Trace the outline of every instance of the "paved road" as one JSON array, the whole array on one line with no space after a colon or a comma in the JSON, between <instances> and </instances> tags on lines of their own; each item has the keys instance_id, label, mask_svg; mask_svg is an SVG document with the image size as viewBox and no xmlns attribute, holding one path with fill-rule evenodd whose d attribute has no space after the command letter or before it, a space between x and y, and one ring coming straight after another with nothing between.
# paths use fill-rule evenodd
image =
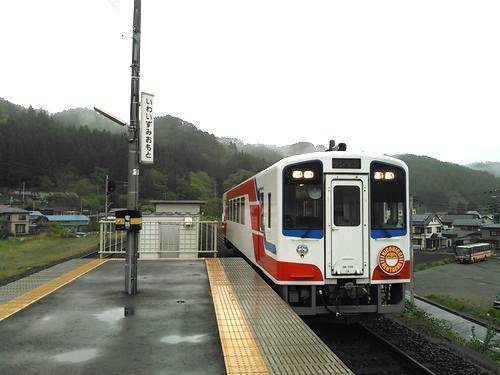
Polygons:
<instances>
[{"instance_id":1,"label":"paved road","mask_svg":"<svg viewBox=\"0 0 500 375\"><path fill-rule=\"evenodd\" d=\"M415 293L425 296L429 294L444 294L461 299L465 299L473 303L482 308L487 308L491 307L496 294L500 291L500 259L496 257L483 262L471 264L461 264L453 263L420 271L415 273Z\"/></svg>"}]
</instances>

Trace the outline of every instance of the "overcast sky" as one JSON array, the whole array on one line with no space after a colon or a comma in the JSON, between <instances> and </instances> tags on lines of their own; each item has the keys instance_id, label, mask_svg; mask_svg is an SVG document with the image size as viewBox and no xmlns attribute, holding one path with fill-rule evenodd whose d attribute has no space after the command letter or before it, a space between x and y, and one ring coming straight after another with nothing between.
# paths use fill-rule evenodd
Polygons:
<instances>
[{"instance_id":1,"label":"overcast sky","mask_svg":"<svg viewBox=\"0 0 500 375\"><path fill-rule=\"evenodd\" d=\"M500 159L500 1L368 1L188 0L166 1L142 0L141 90L155 94L155 114L177 116L217 136L238 138L245 142L282 145L303 141L326 145L329 139L346 142L350 150L390 154L413 153L459 163ZM45 109L52 113L71 108L99 106L129 121L131 45L133 0L0 0L1 23L0 96L17 104Z\"/></svg>"}]
</instances>

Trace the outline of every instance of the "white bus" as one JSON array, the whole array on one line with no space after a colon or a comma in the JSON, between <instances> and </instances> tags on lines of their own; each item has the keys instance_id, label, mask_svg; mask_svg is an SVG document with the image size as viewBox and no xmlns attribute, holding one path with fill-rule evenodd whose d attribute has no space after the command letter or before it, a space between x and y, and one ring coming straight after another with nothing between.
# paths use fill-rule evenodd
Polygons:
<instances>
[{"instance_id":1,"label":"white bus","mask_svg":"<svg viewBox=\"0 0 500 375\"><path fill-rule=\"evenodd\" d=\"M486 260L493 255L492 254L491 245L488 243L473 243L475 244L461 245L456 247L455 251L456 257L456 261L463 263L474 263L479 261Z\"/></svg>"}]
</instances>

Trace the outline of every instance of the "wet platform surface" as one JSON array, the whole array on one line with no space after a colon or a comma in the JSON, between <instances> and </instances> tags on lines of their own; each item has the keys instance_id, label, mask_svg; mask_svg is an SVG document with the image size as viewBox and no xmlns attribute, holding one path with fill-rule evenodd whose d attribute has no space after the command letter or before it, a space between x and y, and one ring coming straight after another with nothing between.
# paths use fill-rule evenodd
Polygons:
<instances>
[{"instance_id":1,"label":"wet platform surface","mask_svg":"<svg viewBox=\"0 0 500 375\"><path fill-rule=\"evenodd\" d=\"M120 260L71 261L0 288L2 299L0 306L0 374L227 374L231 375L300 374L353 374L242 258L226 258L222 259L164 260L139 261L138 295L129 296L124 293L124 262Z\"/></svg>"},{"instance_id":2,"label":"wet platform surface","mask_svg":"<svg viewBox=\"0 0 500 375\"><path fill-rule=\"evenodd\" d=\"M138 295L132 296L124 295L124 263L120 261L109 261L28 307L0 322L0 373L7 374L226 374L204 261L139 261Z\"/></svg>"}]
</instances>

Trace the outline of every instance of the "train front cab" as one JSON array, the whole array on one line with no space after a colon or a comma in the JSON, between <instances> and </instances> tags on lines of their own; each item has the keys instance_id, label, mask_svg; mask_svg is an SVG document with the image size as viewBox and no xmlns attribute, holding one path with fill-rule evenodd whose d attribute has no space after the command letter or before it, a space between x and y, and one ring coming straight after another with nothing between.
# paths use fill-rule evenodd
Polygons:
<instances>
[{"instance_id":1,"label":"train front cab","mask_svg":"<svg viewBox=\"0 0 500 375\"><path fill-rule=\"evenodd\" d=\"M401 165L363 159L333 159L331 169L320 160L288 166L283 169L283 235L294 236L297 249L301 246L297 241L297 236L304 241L304 245L314 249L314 240L324 243L324 281L315 285L280 285L280 294L301 315L332 312L338 314L383 313L402 311L404 307L405 283L410 282L410 246L407 226L408 220L408 181L406 168ZM303 179L305 171L311 171L315 178ZM303 178L293 178L294 171L302 171Z\"/></svg>"}]
</instances>

